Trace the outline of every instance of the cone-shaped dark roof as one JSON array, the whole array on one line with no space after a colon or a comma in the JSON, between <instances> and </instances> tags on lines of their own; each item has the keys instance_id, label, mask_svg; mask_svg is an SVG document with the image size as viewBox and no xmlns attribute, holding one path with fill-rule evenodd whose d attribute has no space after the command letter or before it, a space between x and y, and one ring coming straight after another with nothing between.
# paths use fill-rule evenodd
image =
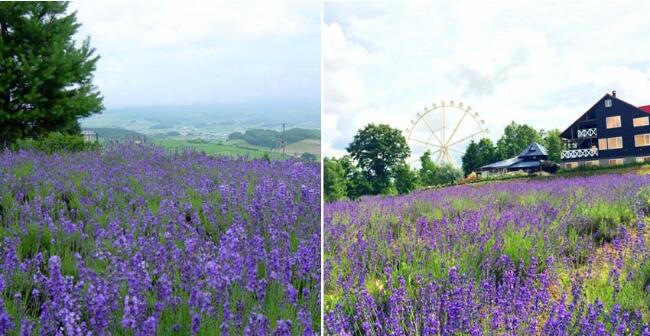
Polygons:
<instances>
[{"instance_id":1,"label":"cone-shaped dark roof","mask_svg":"<svg viewBox=\"0 0 650 336\"><path fill-rule=\"evenodd\" d=\"M535 156L548 156L548 154L546 148L542 145L536 142L533 142L528 146L519 154L518 158L523 158Z\"/></svg>"}]
</instances>

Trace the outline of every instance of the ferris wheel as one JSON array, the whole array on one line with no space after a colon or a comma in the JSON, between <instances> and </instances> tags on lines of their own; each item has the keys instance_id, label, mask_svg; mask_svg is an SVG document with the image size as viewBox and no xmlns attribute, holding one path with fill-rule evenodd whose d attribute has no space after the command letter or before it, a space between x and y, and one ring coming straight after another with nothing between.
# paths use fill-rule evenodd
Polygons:
<instances>
[{"instance_id":1,"label":"ferris wheel","mask_svg":"<svg viewBox=\"0 0 650 336\"><path fill-rule=\"evenodd\" d=\"M485 126L485 121L481 119L478 112L473 112L471 106L466 106L461 102L450 100L424 107L423 111L416 114L415 119L411 120L410 125L405 131L411 152L411 162L416 162L424 152L429 150L436 163L441 164L446 163L454 165L458 165L467 143L473 139L479 139L487 135L488 130Z\"/></svg>"}]
</instances>

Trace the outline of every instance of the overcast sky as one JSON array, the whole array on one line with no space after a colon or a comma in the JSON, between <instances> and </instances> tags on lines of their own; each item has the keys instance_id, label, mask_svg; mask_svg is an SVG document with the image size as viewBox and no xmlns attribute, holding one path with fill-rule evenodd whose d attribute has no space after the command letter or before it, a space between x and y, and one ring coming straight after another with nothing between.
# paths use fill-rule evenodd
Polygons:
<instances>
[{"instance_id":1,"label":"overcast sky","mask_svg":"<svg viewBox=\"0 0 650 336\"><path fill-rule=\"evenodd\" d=\"M558 128L562 130L589 108L608 91L617 90L618 97L634 105L650 105L650 4L613 2L609 3L535 3L523 5L508 2L490 3L439 3L370 3L326 3L324 7L323 144L325 155L341 155L357 129L368 123L388 123L402 130L409 126L409 121L426 105L448 99L464 102L480 113L490 131L489 138L498 139L507 123L512 120L545 129Z\"/></svg>"},{"instance_id":2,"label":"overcast sky","mask_svg":"<svg viewBox=\"0 0 650 336\"><path fill-rule=\"evenodd\" d=\"M95 82L103 94L107 108L114 107L183 104L258 102L264 101L309 104L318 108L320 101L320 37L321 3L224 3L180 1L132 2L73 2L70 9L78 11L78 19L82 26L79 33L79 39L89 36L100 57Z\"/></svg>"}]
</instances>

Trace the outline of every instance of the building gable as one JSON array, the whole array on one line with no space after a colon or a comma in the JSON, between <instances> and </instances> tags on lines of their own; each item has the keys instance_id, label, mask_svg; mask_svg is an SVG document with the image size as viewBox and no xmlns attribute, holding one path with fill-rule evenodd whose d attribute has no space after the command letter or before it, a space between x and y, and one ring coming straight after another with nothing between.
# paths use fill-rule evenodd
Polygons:
<instances>
[{"instance_id":1,"label":"building gable","mask_svg":"<svg viewBox=\"0 0 650 336\"><path fill-rule=\"evenodd\" d=\"M644 111L640 108L626 102L613 95L608 93L600 99L589 109L585 112L565 130L561 134L562 138L570 139L578 137L578 130L582 129L595 128L599 131L603 130L607 130L606 125L606 117L620 115L623 129L627 124L632 125L632 119L638 117L647 116L649 112Z\"/></svg>"},{"instance_id":2,"label":"building gable","mask_svg":"<svg viewBox=\"0 0 650 336\"><path fill-rule=\"evenodd\" d=\"M560 134L566 141L566 150L562 154L562 161L583 160L588 159L592 160L597 159L604 160L647 156L650 155L650 145L638 145L635 141L635 135L650 134L650 126L637 122L637 126L634 126L634 118L649 117L650 111L650 106L637 107L618 98L615 94L606 94L565 130ZM609 120L615 126L608 128L607 121L609 117L618 117Z\"/></svg>"}]
</instances>

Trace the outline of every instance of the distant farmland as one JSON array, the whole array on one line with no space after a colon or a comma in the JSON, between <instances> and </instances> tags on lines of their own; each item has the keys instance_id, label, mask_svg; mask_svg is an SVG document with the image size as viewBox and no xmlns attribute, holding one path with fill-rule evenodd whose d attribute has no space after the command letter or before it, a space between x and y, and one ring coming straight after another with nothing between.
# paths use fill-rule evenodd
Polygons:
<instances>
[{"instance_id":1,"label":"distant farmland","mask_svg":"<svg viewBox=\"0 0 650 336\"><path fill-rule=\"evenodd\" d=\"M211 155L246 156L252 158L261 158L266 152L272 159L277 159L286 158L290 156L298 157L304 153L310 153L320 157L320 140L316 138L304 138L305 136L310 137L317 137L321 134L319 130L309 129L293 129L288 131L289 136L287 137L286 155L281 154L280 148L273 148L266 146L253 144L242 138L225 141L184 138L177 132L171 132L167 135L162 135L148 136L142 133L127 129L106 127L98 127L96 128L83 128L97 133L100 143L106 143L112 141L125 141L142 140L162 146L166 148L174 149L191 148L204 153ZM279 137L279 132L268 130L274 134L275 138ZM269 143L271 138L265 139ZM274 145L278 140L274 140ZM253 139L258 140L259 137Z\"/></svg>"},{"instance_id":2,"label":"distant farmland","mask_svg":"<svg viewBox=\"0 0 650 336\"><path fill-rule=\"evenodd\" d=\"M316 139L306 139L295 143L290 144L286 146L286 152L291 153L302 153L306 152L320 156L321 144L320 140Z\"/></svg>"},{"instance_id":3,"label":"distant farmland","mask_svg":"<svg viewBox=\"0 0 650 336\"><path fill-rule=\"evenodd\" d=\"M191 148L200 152L210 155L242 156L246 156L252 158L258 158L263 157L266 152L271 159L281 159L287 157L277 152L272 152L254 148L247 148L231 145L207 142L201 142L189 140L171 139L161 139L159 140L153 140L152 143L162 146L166 148L175 149Z\"/></svg>"},{"instance_id":4,"label":"distant farmland","mask_svg":"<svg viewBox=\"0 0 650 336\"><path fill-rule=\"evenodd\" d=\"M283 133L280 131L268 129L247 129L244 133L238 132L233 132L228 137L229 143L235 143L244 144L246 147L251 146L258 148L272 149L279 150L280 144L280 140L284 139L286 146L285 151L292 155L299 155L305 152L320 156L320 129L290 128Z\"/></svg>"}]
</instances>

